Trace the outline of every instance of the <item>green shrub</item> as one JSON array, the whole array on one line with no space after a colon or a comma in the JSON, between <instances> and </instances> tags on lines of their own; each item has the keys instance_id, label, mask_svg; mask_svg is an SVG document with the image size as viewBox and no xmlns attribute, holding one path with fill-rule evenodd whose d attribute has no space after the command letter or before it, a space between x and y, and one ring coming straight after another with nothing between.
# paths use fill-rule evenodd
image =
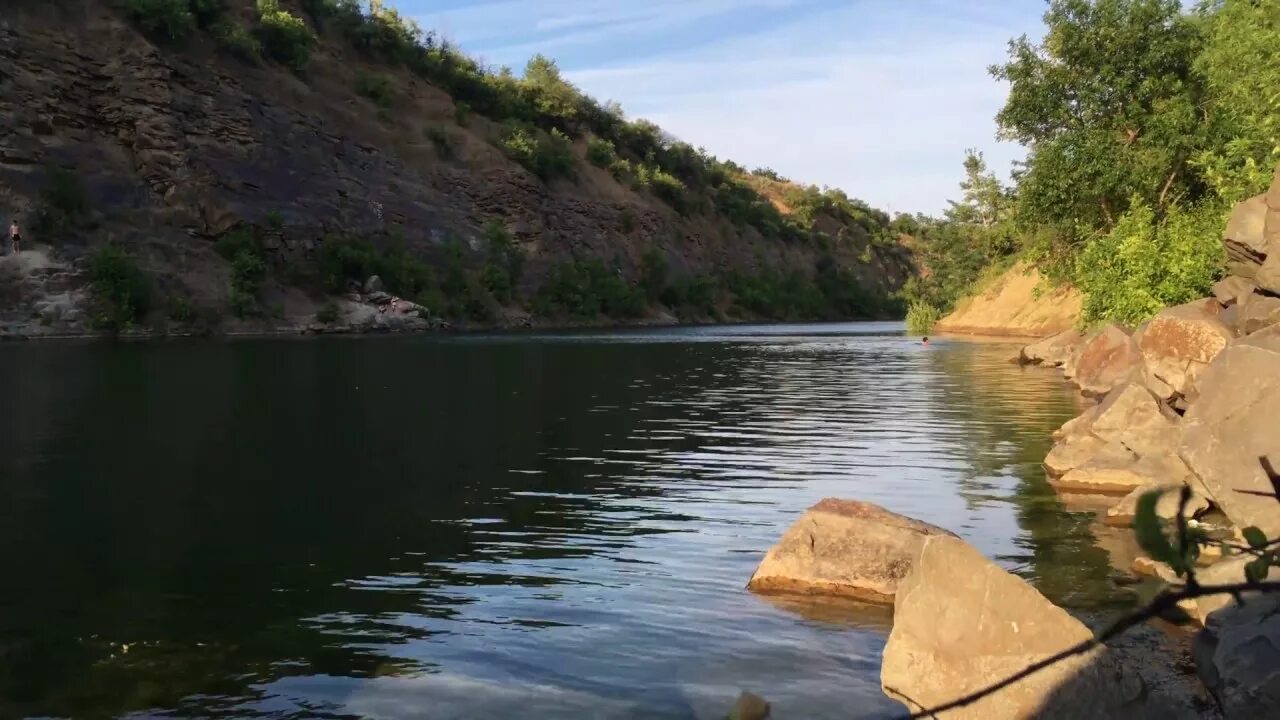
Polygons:
<instances>
[{"instance_id":1,"label":"green shrub","mask_svg":"<svg viewBox=\"0 0 1280 720\"><path fill-rule=\"evenodd\" d=\"M383 75L373 75L361 74L356 78L355 89L359 94L369 99L381 108L390 108L394 102L394 92L391 79Z\"/></svg>"},{"instance_id":2,"label":"green shrub","mask_svg":"<svg viewBox=\"0 0 1280 720\"><path fill-rule=\"evenodd\" d=\"M915 301L911 303L908 309L906 317L906 326L909 333L920 335L927 334L942 317L940 310L934 306L924 302Z\"/></svg>"},{"instance_id":3,"label":"green shrub","mask_svg":"<svg viewBox=\"0 0 1280 720\"><path fill-rule=\"evenodd\" d=\"M188 0L188 7L197 25L202 28L212 28L222 20L228 11L228 0Z\"/></svg>"},{"instance_id":4,"label":"green shrub","mask_svg":"<svg viewBox=\"0 0 1280 720\"><path fill-rule=\"evenodd\" d=\"M509 234L501 223L495 221L488 224L485 233L488 248L486 264L481 270L480 283L498 301L505 304L513 300L516 285L519 281L523 268L524 257L519 248L515 247Z\"/></svg>"},{"instance_id":5,"label":"green shrub","mask_svg":"<svg viewBox=\"0 0 1280 720\"><path fill-rule=\"evenodd\" d=\"M246 248L239 251L232 261L232 276L230 298L233 313L239 317L245 317L259 313L258 296L267 270L265 262L260 254Z\"/></svg>"},{"instance_id":6,"label":"green shrub","mask_svg":"<svg viewBox=\"0 0 1280 720\"><path fill-rule=\"evenodd\" d=\"M148 279L129 254L114 244L99 248L90 258L89 271L93 301L92 321L96 327L118 331L128 328L144 317L150 308L151 290Z\"/></svg>"},{"instance_id":7,"label":"green shrub","mask_svg":"<svg viewBox=\"0 0 1280 720\"><path fill-rule=\"evenodd\" d=\"M719 288L715 277L709 276L693 276L668 283L660 297L661 302L673 311L679 318L692 318L696 319L719 316L715 303Z\"/></svg>"},{"instance_id":8,"label":"green shrub","mask_svg":"<svg viewBox=\"0 0 1280 720\"><path fill-rule=\"evenodd\" d=\"M570 315L582 318L592 318L603 315L615 318L631 318L643 316L645 309L645 296L641 290L628 284L618 273L610 272L600 260L588 260L562 263L553 267L539 292L536 304L539 310L545 314L558 315Z\"/></svg>"},{"instance_id":9,"label":"green shrub","mask_svg":"<svg viewBox=\"0 0 1280 720\"><path fill-rule=\"evenodd\" d=\"M1160 220L1147 204L1135 199L1129 211L1120 218L1111 232L1090 237L1076 262L1075 282L1085 296L1082 320L1086 325L1108 320L1129 325L1141 323L1166 306L1185 303L1208 294L1211 286L1222 274L1225 257L1220 235L1228 213L1220 205L1210 204L1185 209L1176 207Z\"/></svg>"},{"instance_id":10,"label":"green shrub","mask_svg":"<svg viewBox=\"0 0 1280 720\"><path fill-rule=\"evenodd\" d=\"M423 129L424 135L432 144L437 154L443 159L452 159L454 153L451 139L446 128L439 125L429 125Z\"/></svg>"},{"instance_id":11,"label":"green shrub","mask_svg":"<svg viewBox=\"0 0 1280 720\"><path fill-rule=\"evenodd\" d=\"M573 163L572 144L566 135L554 127L548 134L527 123L513 121L507 124L501 140L501 147L505 154L545 181L573 175Z\"/></svg>"},{"instance_id":12,"label":"green shrub","mask_svg":"<svg viewBox=\"0 0 1280 720\"><path fill-rule=\"evenodd\" d=\"M89 218L90 206L87 192L78 174L72 169L52 167L47 170L47 179L36 207L33 231L44 240L50 242L68 239L68 235L86 224Z\"/></svg>"},{"instance_id":13,"label":"green shrub","mask_svg":"<svg viewBox=\"0 0 1280 720\"><path fill-rule=\"evenodd\" d=\"M656 248L651 247L642 256L640 287L650 302L659 300L668 287L669 262L664 254Z\"/></svg>"},{"instance_id":14,"label":"green shrub","mask_svg":"<svg viewBox=\"0 0 1280 720\"><path fill-rule=\"evenodd\" d=\"M187 0L126 0L124 7L129 18L145 33L155 38L173 42L181 41L190 35L196 27L196 19Z\"/></svg>"},{"instance_id":15,"label":"green shrub","mask_svg":"<svg viewBox=\"0 0 1280 720\"><path fill-rule=\"evenodd\" d=\"M303 20L280 8L279 0L258 0L259 20L255 33L265 52L274 59L299 72L306 68L315 38Z\"/></svg>"},{"instance_id":16,"label":"green shrub","mask_svg":"<svg viewBox=\"0 0 1280 720\"><path fill-rule=\"evenodd\" d=\"M471 112L472 112L471 106L467 102L456 101L454 113L455 121L459 126L466 127L469 125Z\"/></svg>"},{"instance_id":17,"label":"green shrub","mask_svg":"<svg viewBox=\"0 0 1280 720\"><path fill-rule=\"evenodd\" d=\"M611 168L617 159L616 153L612 142L604 138L592 137L587 144L587 159L594 165L601 168Z\"/></svg>"},{"instance_id":18,"label":"green shrub","mask_svg":"<svg viewBox=\"0 0 1280 720\"><path fill-rule=\"evenodd\" d=\"M342 293L347 291L348 282L362 283L371 276L378 275L388 290L401 297L416 298L434 288L436 284L434 273L426 263L398 245L381 251L368 243L348 238L330 237L321 244L318 254L318 265L321 287L325 292Z\"/></svg>"},{"instance_id":19,"label":"green shrub","mask_svg":"<svg viewBox=\"0 0 1280 720\"><path fill-rule=\"evenodd\" d=\"M184 295L176 295L169 298L167 314L170 320L180 323L193 323L197 318L197 314L190 298Z\"/></svg>"},{"instance_id":20,"label":"green shrub","mask_svg":"<svg viewBox=\"0 0 1280 720\"><path fill-rule=\"evenodd\" d=\"M337 321L340 316L340 310L337 304L333 299L328 299L316 313L316 320L321 323L326 324L331 324Z\"/></svg>"},{"instance_id":21,"label":"green shrub","mask_svg":"<svg viewBox=\"0 0 1280 720\"><path fill-rule=\"evenodd\" d=\"M247 62L257 64L262 58L262 46L256 37L246 29L233 21L223 20L212 28L212 32L219 46L224 50L236 57Z\"/></svg>"},{"instance_id":22,"label":"green shrub","mask_svg":"<svg viewBox=\"0 0 1280 720\"><path fill-rule=\"evenodd\" d=\"M650 190L653 194L679 212L683 213L687 210L686 193L686 187L681 180L657 167L646 165L641 165L636 168L636 180L638 185Z\"/></svg>"}]
</instances>

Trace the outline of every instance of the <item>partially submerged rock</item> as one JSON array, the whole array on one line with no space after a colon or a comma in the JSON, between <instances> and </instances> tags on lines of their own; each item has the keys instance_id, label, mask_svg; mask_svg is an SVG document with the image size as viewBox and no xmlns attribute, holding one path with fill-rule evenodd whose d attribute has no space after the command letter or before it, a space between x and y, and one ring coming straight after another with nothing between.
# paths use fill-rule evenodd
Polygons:
<instances>
[{"instance_id":1,"label":"partially submerged rock","mask_svg":"<svg viewBox=\"0 0 1280 720\"><path fill-rule=\"evenodd\" d=\"M901 583L895 605L895 623L884 652L881 680L885 692L915 711L935 708L1003 679L1065 649L1091 639L1091 631L1022 580L998 567L962 540L948 536L928 537L913 569ZM937 718L986 720L1054 717L1065 718L1137 717L1155 711L1160 703L1152 702L1140 677L1118 664L1100 647L1061 661L966 706L935 714Z\"/></svg>"},{"instance_id":2,"label":"partially submerged rock","mask_svg":"<svg viewBox=\"0 0 1280 720\"><path fill-rule=\"evenodd\" d=\"M1130 334L1118 325L1110 324L1103 328L1086 341L1075 364L1073 379L1085 395L1103 396L1114 387L1132 377L1142 367L1142 355Z\"/></svg>"},{"instance_id":3,"label":"partially submerged rock","mask_svg":"<svg viewBox=\"0 0 1280 720\"><path fill-rule=\"evenodd\" d=\"M1105 440L1119 443L1139 456L1173 454L1176 450L1178 435L1178 423L1175 415L1169 411L1144 387L1136 383L1127 383L1113 389L1091 415L1091 421L1080 427Z\"/></svg>"},{"instance_id":4,"label":"partially submerged rock","mask_svg":"<svg viewBox=\"0 0 1280 720\"><path fill-rule=\"evenodd\" d=\"M1200 396L1184 416L1179 454L1203 484L1205 493L1238 527L1258 526L1270 537L1280 536L1280 503L1274 496L1275 490L1260 460L1266 457L1272 466L1280 470L1280 340L1279 336L1273 347L1266 337L1255 343L1240 342L1227 349L1200 379Z\"/></svg>"},{"instance_id":5,"label":"partially submerged rock","mask_svg":"<svg viewBox=\"0 0 1280 720\"><path fill-rule=\"evenodd\" d=\"M1044 465L1051 476L1061 477L1076 469L1089 465L1097 467L1127 467L1137 459L1135 454L1118 442L1109 442L1090 434L1071 435L1055 446L1046 457Z\"/></svg>"},{"instance_id":6,"label":"partially submerged rock","mask_svg":"<svg viewBox=\"0 0 1280 720\"><path fill-rule=\"evenodd\" d=\"M1023 348L1020 353L1020 361L1024 364L1039 364L1053 366L1063 366L1079 353L1084 339L1080 332L1073 328Z\"/></svg>"},{"instance_id":7,"label":"partially submerged rock","mask_svg":"<svg viewBox=\"0 0 1280 720\"><path fill-rule=\"evenodd\" d=\"M1176 393L1185 397L1193 397L1195 381L1203 371L1234 338L1236 333L1220 319L1221 306L1211 298L1166 309L1157 314L1143 333L1138 344L1147 368L1154 376L1168 385Z\"/></svg>"},{"instance_id":8,"label":"partially submerged rock","mask_svg":"<svg viewBox=\"0 0 1280 720\"><path fill-rule=\"evenodd\" d=\"M892 601L901 580L909 571L925 539L934 536L951 536L948 531L889 511L874 504L828 498L816 504L797 520L768 552L749 581L748 587L754 591L837 595L881 602Z\"/></svg>"},{"instance_id":9,"label":"partially submerged rock","mask_svg":"<svg viewBox=\"0 0 1280 720\"><path fill-rule=\"evenodd\" d=\"M1134 459L1094 459L1071 470L1059 478L1051 479L1050 484L1059 492L1126 496L1137 488L1150 484L1153 479L1142 472Z\"/></svg>"},{"instance_id":10,"label":"partially submerged rock","mask_svg":"<svg viewBox=\"0 0 1280 720\"><path fill-rule=\"evenodd\" d=\"M1227 607L1212 614L1207 620L1205 629L1196 639L1194 650L1197 669L1204 683L1217 698L1228 720L1269 720L1280 717L1280 596L1253 597L1240 606Z\"/></svg>"}]
</instances>

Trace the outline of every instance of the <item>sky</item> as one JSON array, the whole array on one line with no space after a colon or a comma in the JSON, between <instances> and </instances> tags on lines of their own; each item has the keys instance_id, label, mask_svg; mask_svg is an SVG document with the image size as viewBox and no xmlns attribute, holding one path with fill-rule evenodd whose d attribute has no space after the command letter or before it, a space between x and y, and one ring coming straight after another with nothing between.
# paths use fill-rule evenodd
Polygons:
<instances>
[{"instance_id":1,"label":"sky","mask_svg":"<svg viewBox=\"0 0 1280 720\"><path fill-rule=\"evenodd\" d=\"M748 167L769 167L798 182L836 187L887 211L938 213L959 196L964 150L976 147L1003 178L1023 152L1019 145L997 142L994 118L1006 98L1007 88L988 76L987 67L1006 58L1007 42L1020 34L1041 35L1042 0L478 0L392 0L387 2L493 66L507 65L520 72L531 55L539 52L556 60L567 79L601 101L618 100L629 117L650 119L681 140Z\"/></svg>"}]
</instances>

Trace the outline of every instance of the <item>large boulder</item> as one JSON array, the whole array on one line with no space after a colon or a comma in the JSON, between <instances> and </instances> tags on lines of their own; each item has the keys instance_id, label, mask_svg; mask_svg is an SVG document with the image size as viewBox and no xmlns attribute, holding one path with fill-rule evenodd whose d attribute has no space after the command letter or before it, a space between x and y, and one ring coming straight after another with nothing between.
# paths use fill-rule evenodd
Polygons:
<instances>
[{"instance_id":1,"label":"large boulder","mask_svg":"<svg viewBox=\"0 0 1280 720\"><path fill-rule=\"evenodd\" d=\"M1196 638L1193 649L1197 670L1205 684L1217 698L1227 720L1270 720L1280 717L1280 596L1251 597L1242 605L1226 607L1212 614L1207 620L1205 629Z\"/></svg>"},{"instance_id":2,"label":"large boulder","mask_svg":"<svg viewBox=\"0 0 1280 720\"><path fill-rule=\"evenodd\" d=\"M1152 483L1155 479L1144 471L1131 454L1128 458L1122 457L1115 459L1095 458L1072 469L1060 477L1051 479L1049 484L1060 492L1071 494L1127 495L1136 489Z\"/></svg>"},{"instance_id":3,"label":"large boulder","mask_svg":"<svg viewBox=\"0 0 1280 720\"><path fill-rule=\"evenodd\" d=\"M1234 275L1226 278L1213 285L1211 292L1217 301L1224 306L1242 303L1257 291L1257 284L1252 280Z\"/></svg>"},{"instance_id":4,"label":"large boulder","mask_svg":"<svg viewBox=\"0 0 1280 720\"><path fill-rule=\"evenodd\" d=\"M1280 249L1273 250L1257 271L1256 282L1261 290L1274 294L1280 294Z\"/></svg>"},{"instance_id":5,"label":"large boulder","mask_svg":"<svg viewBox=\"0 0 1280 720\"><path fill-rule=\"evenodd\" d=\"M1280 323L1280 297L1254 295L1241 304L1235 322L1235 326L1241 335L1248 335ZM1280 253L1275 257L1280 258Z\"/></svg>"},{"instance_id":6,"label":"large boulder","mask_svg":"<svg viewBox=\"0 0 1280 720\"><path fill-rule=\"evenodd\" d=\"M1119 443L1105 441L1091 434L1078 434L1069 436L1054 446L1045 458L1044 464L1049 474L1054 477L1061 477L1073 470L1091 463L1098 465L1119 467L1133 462L1137 458L1132 452Z\"/></svg>"},{"instance_id":7,"label":"large boulder","mask_svg":"<svg viewBox=\"0 0 1280 720\"><path fill-rule=\"evenodd\" d=\"M1142 368L1142 356L1129 331L1110 323L1086 341L1075 363L1073 379L1085 395L1103 396L1115 386L1132 378Z\"/></svg>"},{"instance_id":8,"label":"large boulder","mask_svg":"<svg viewBox=\"0 0 1280 720\"><path fill-rule=\"evenodd\" d=\"M1141 337L1138 344L1147 368L1154 376L1165 383L1181 396L1193 398L1195 381L1207 366L1235 337L1235 332L1220 319L1221 307L1214 299L1205 299L1162 310L1150 323Z\"/></svg>"},{"instance_id":9,"label":"large boulder","mask_svg":"<svg viewBox=\"0 0 1280 720\"><path fill-rule=\"evenodd\" d=\"M1229 266L1233 274L1249 278L1254 277L1259 267L1268 254L1268 241L1266 237L1266 225L1269 211L1267 195L1259 195L1238 204L1234 207L1224 233L1224 244L1228 253Z\"/></svg>"},{"instance_id":10,"label":"large boulder","mask_svg":"<svg viewBox=\"0 0 1280 720\"><path fill-rule=\"evenodd\" d=\"M768 552L749 581L748 587L754 591L836 595L881 602L892 601L900 581L910 569L926 537L951 535L948 531L886 510L874 504L828 498L809 508Z\"/></svg>"},{"instance_id":11,"label":"large boulder","mask_svg":"<svg viewBox=\"0 0 1280 720\"><path fill-rule=\"evenodd\" d=\"M1087 427L1088 431L1104 440L1120 443L1139 456L1172 454L1176 450L1179 427L1176 416L1143 386L1136 383L1126 383L1113 389L1098 407Z\"/></svg>"},{"instance_id":12,"label":"large boulder","mask_svg":"<svg viewBox=\"0 0 1280 720\"><path fill-rule=\"evenodd\" d=\"M881 680L884 691L914 711L935 708L1010 676L1043 659L1092 638L1090 630L1022 580L1000 568L962 540L947 535L927 538L914 568L901 583L895 604L893 628L884 651ZM933 715L945 719L1097 718L1143 716L1151 702L1142 679L1119 664L1101 647L1060 661L968 705Z\"/></svg>"},{"instance_id":13,"label":"large boulder","mask_svg":"<svg viewBox=\"0 0 1280 720\"><path fill-rule=\"evenodd\" d=\"M1273 467L1280 467L1280 340L1278 336L1259 338L1254 345L1246 340L1231 346L1221 354L1199 381L1199 399L1191 406L1183 420L1179 454L1200 480L1209 498L1239 527L1258 526L1271 537L1280 536L1280 502L1273 495L1275 490L1259 458L1268 458Z\"/></svg>"},{"instance_id":14,"label":"large boulder","mask_svg":"<svg viewBox=\"0 0 1280 720\"><path fill-rule=\"evenodd\" d=\"M1024 364L1040 364L1054 366L1063 366L1079 353L1084 338L1077 329L1069 329L1060 333L1023 348L1020 354L1020 361Z\"/></svg>"}]
</instances>

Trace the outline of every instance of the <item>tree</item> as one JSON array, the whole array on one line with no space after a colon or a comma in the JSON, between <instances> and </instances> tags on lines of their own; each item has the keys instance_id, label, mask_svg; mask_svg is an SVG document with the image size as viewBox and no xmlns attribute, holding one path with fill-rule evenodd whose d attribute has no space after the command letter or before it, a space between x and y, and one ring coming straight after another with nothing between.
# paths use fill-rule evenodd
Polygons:
<instances>
[{"instance_id":1,"label":"tree","mask_svg":"<svg viewBox=\"0 0 1280 720\"><path fill-rule=\"evenodd\" d=\"M967 149L964 164L966 178L960 184L963 194L963 201L949 201L950 207L946 214L948 218L956 222L978 225L985 229L990 229L998 223L1008 218L1011 201L1010 194L1002 185L994 173L989 171L982 153L974 149Z\"/></svg>"},{"instance_id":2,"label":"tree","mask_svg":"<svg viewBox=\"0 0 1280 720\"><path fill-rule=\"evenodd\" d=\"M1189 159L1201 148L1204 134L1198 104L1203 93L1191 66L1201 39L1195 21L1182 13L1179 0L1051 0L1045 19L1047 30L1043 43L1033 44L1025 35L1009 43L1009 62L989 68L994 77L1011 83L1008 101L997 117L1001 137L1026 144L1032 149L1019 186L1019 216L1025 223L1058 225L1072 233L1112 227L1134 196L1159 209L1197 190L1196 179L1187 169Z\"/></svg>"}]
</instances>

